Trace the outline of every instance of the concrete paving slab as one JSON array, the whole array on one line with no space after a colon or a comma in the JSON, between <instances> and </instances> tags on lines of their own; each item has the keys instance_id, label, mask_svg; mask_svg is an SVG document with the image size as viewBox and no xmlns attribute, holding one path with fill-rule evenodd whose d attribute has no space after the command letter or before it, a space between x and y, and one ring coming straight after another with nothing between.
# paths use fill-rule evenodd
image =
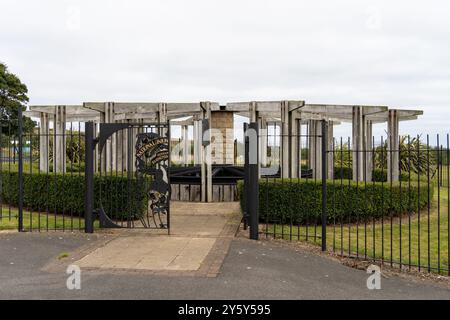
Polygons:
<instances>
[{"instance_id":1,"label":"concrete paving slab","mask_svg":"<svg viewBox=\"0 0 450 320\"><path fill-rule=\"evenodd\" d=\"M98 269L109 269L132 270L184 272L189 271L199 271L200 274L216 276L226 253L229 244L239 224L240 216L238 203L199 203L173 202L171 213L171 229L170 235L147 230L136 232L124 229L119 232L117 237L84 256L76 262L81 268ZM229 238L227 244L216 244L218 238ZM210 267L215 263L214 268Z\"/></svg>"},{"instance_id":2,"label":"concrete paving slab","mask_svg":"<svg viewBox=\"0 0 450 320\"><path fill-rule=\"evenodd\" d=\"M200 238L165 236L152 237L140 236L132 236L126 237L118 238L107 243L106 245L95 250L75 263L84 268L130 269L145 270L176 270L191 271L199 269L203 261L210 251L216 240L215 238Z\"/></svg>"}]
</instances>

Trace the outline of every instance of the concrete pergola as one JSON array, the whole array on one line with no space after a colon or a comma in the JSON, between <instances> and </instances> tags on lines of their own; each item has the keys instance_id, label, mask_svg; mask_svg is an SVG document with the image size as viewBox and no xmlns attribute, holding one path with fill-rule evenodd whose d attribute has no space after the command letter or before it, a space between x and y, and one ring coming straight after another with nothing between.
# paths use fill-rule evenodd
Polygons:
<instances>
[{"instance_id":1,"label":"concrete pergola","mask_svg":"<svg viewBox=\"0 0 450 320\"><path fill-rule=\"evenodd\" d=\"M321 142L319 138L322 134L321 121L328 121L328 149L333 146L333 126L346 122L352 124L353 179L361 181L365 178L370 181L373 167L372 157L363 150L372 150L372 125L378 123L387 123L388 141L388 149L394 152L388 152L388 181L397 181L399 177L399 144L398 135L400 121L416 120L423 112L419 110L390 109L386 106L340 105L324 104L308 104L301 100L283 100L281 101L261 101L233 102L222 105L216 102L173 103L161 102L154 103L100 102L85 102L80 105L52 105L30 106L25 115L40 119L40 162L41 170L48 168L50 121L54 129L54 155L53 168L55 172L65 172L65 134L66 123L93 121L97 126L102 123L149 123L170 121L171 125L181 126L182 160L187 165L190 149L188 143L188 127L193 126L193 163L202 166L202 201L209 199L212 192L211 163L224 164L233 164L234 137L229 135L230 129L234 130L233 119L234 114L248 117L251 122L258 122L261 129L266 129L272 122L280 127L280 173L282 178L301 178L300 169L302 144L301 139L302 126L307 129L307 146L309 150L309 163L315 177L321 179ZM97 152L95 161L102 159L103 170L107 171L117 167L126 166L127 156L126 135L119 133L110 139L102 153ZM204 129L211 129L222 135L222 141L211 143L211 149L202 145L202 134ZM259 138L260 162L262 167L267 165L267 130L262 130ZM333 160L330 152L328 164L328 176L333 177ZM208 118L209 128L205 128L201 122Z\"/></svg>"}]
</instances>

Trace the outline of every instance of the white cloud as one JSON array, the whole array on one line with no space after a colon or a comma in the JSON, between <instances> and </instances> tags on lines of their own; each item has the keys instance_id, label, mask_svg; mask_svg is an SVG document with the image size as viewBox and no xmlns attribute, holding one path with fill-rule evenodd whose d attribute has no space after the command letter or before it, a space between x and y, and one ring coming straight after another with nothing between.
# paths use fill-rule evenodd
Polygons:
<instances>
[{"instance_id":1,"label":"white cloud","mask_svg":"<svg viewBox=\"0 0 450 320\"><path fill-rule=\"evenodd\" d=\"M402 132L449 132L446 120L450 103L450 19L450 4L446 1L285 1L266 0L230 1L173 1L60 1L2 0L0 26L0 58L29 86L31 104L54 103L80 103L84 101L195 101L207 99L221 102L260 99L303 99L315 103L377 104L399 107L424 109L426 115L419 121L402 124Z\"/></svg>"}]
</instances>

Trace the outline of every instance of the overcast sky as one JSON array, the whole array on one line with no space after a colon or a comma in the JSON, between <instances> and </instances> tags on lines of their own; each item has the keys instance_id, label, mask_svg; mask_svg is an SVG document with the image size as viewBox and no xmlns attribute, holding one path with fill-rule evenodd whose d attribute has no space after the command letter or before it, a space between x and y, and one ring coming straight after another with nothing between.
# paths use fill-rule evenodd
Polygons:
<instances>
[{"instance_id":1,"label":"overcast sky","mask_svg":"<svg viewBox=\"0 0 450 320\"><path fill-rule=\"evenodd\" d=\"M78 104L84 101L193 101L209 100L224 103L233 101L299 99L311 103L370 104L424 110L425 114L420 121L403 123L401 133L443 133L449 131L450 103L450 1L375 1L349 0L332 1L204 0L124 1L0 0L0 59L28 85L30 104ZM375 134L381 134L384 128L377 128Z\"/></svg>"}]
</instances>

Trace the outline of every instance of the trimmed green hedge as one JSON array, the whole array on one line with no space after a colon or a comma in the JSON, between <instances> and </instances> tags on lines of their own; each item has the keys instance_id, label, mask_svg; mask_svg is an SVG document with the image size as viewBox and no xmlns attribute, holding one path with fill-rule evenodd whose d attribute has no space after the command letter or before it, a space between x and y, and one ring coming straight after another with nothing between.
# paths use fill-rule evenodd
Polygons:
<instances>
[{"instance_id":1,"label":"trimmed green hedge","mask_svg":"<svg viewBox=\"0 0 450 320\"><path fill-rule=\"evenodd\" d=\"M75 216L84 216L85 179L84 175L70 174L30 174L24 173L24 207L28 210L46 212L72 214ZM95 201L95 208L100 207L100 191L101 189L103 207L105 211L111 218L116 219L126 218L129 212L132 218L137 218L143 215L146 210L146 198L144 182L132 179L128 185L127 177L115 176L102 176L102 177L95 175L94 179ZM0 177L1 183L1 195L3 204L9 204L13 206L18 206L18 172L2 172ZM128 196L128 187L130 188L130 199Z\"/></svg>"},{"instance_id":2,"label":"trimmed green hedge","mask_svg":"<svg viewBox=\"0 0 450 320\"><path fill-rule=\"evenodd\" d=\"M343 186L340 185L340 181L327 181L327 213L328 223L341 221L345 223L359 221L366 219L379 219L383 216L398 215L408 212L417 212L418 203L421 209L428 205L428 190L432 200L435 185L420 185L420 193L416 183L412 183L410 194L408 190L408 186L404 184L394 183L391 189L390 184L371 183L366 186L345 179ZM260 194L260 221L271 223L290 223L301 224L313 221L320 221L322 204L322 183L318 182L295 179L291 180L271 179L269 181L261 180L259 184ZM243 183L241 180L238 184L238 191L240 196L241 208L244 208Z\"/></svg>"},{"instance_id":3,"label":"trimmed green hedge","mask_svg":"<svg viewBox=\"0 0 450 320\"><path fill-rule=\"evenodd\" d=\"M335 167L334 170L334 179L353 179L353 170L352 168L344 167ZM372 180L376 182L386 182L387 180L387 170L375 169L374 168L372 175ZM400 180L403 181L407 181L409 180L409 176L406 172L402 172L400 176ZM418 175L414 174L411 176L417 176Z\"/></svg>"}]
</instances>

